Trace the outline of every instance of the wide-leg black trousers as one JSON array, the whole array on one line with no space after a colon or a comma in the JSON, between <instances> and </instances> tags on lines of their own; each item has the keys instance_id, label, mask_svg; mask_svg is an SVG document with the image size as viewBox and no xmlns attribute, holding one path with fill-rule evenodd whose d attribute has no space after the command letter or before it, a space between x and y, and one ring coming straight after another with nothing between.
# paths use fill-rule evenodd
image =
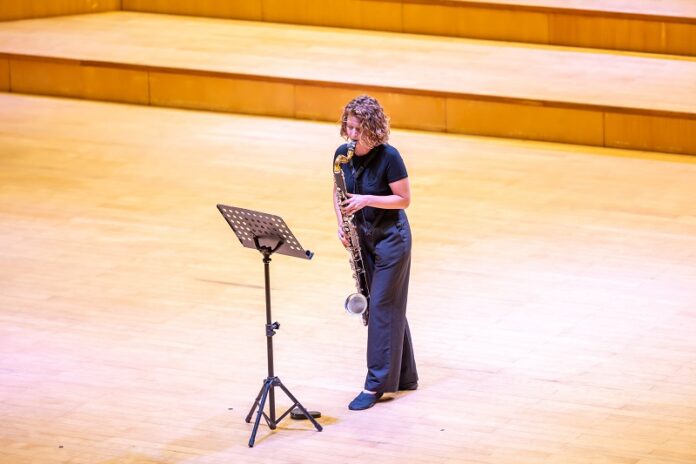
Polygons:
<instances>
[{"instance_id":1,"label":"wide-leg black trousers","mask_svg":"<svg viewBox=\"0 0 696 464\"><path fill-rule=\"evenodd\" d=\"M409 224L404 212L400 210L399 221L384 227L373 227L366 225L360 226L363 259L370 285L369 317L367 349L367 374L364 389L379 393L394 392L405 386L417 382L418 378L411 337L406 314L411 258L411 233Z\"/></svg>"}]
</instances>

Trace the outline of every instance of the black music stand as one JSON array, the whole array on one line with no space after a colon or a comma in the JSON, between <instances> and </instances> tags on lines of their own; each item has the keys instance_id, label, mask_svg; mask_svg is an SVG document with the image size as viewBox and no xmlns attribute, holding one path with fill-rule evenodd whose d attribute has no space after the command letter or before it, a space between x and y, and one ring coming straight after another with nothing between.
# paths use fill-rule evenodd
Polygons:
<instances>
[{"instance_id":1,"label":"black music stand","mask_svg":"<svg viewBox=\"0 0 696 464\"><path fill-rule=\"evenodd\" d=\"M251 210L218 204L218 209L237 236L243 246L256 249L263 254L263 259L265 275L266 329L268 365L268 376L265 380L245 420L248 424L258 405L256 418L249 442L249 447L253 447L262 415L272 431L278 423L297 407L305 417L311 421L317 431L322 431L322 427L313 417L314 412L310 413L292 394L274 374L272 337L279 328L279 322L271 322L270 277L269 265L271 254L276 252L287 255L305 259L312 259L313 252L304 250L287 226L281 217ZM274 387L280 387L294 403L291 407L276 419ZM269 397L269 415L264 412L265 402Z\"/></svg>"}]
</instances>

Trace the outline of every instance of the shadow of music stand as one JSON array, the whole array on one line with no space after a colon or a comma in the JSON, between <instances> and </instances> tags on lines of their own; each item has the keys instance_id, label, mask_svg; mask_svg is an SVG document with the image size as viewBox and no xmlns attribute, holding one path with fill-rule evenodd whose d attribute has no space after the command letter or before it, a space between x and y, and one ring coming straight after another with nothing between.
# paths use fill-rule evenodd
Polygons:
<instances>
[{"instance_id":1,"label":"shadow of music stand","mask_svg":"<svg viewBox=\"0 0 696 464\"><path fill-rule=\"evenodd\" d=\"M231 206L218 204L217 207L244 247L257 249L262 254L265 274L266 328L268 368L268 376L265 380L245 420L249 424L255 410L257 410L256 418L249 441L249 447L253 447L261 418L265 419L270 429L274 430L279 422L297 407L305 417L311 421L317 431L322 431L322 427L274 374L272 337L279 328L279 322L271 322L270 283L270 256L275 252L304 259L311 259L314 253L304 250L287 226L282 218L278 216ZM274 387L280 387L294 404L286 411L276 419ZM269 401L269 414L265 413L264 409L267 398Z\"/></svg>"}]
</instances>

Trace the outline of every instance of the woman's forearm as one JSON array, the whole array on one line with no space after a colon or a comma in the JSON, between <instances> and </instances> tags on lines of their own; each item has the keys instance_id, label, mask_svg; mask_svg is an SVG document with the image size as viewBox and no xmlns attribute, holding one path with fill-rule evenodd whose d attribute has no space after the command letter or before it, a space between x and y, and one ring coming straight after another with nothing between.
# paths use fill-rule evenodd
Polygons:
<instances>
[{"instance_id":1,"label":"woman's forearm","mask_svg":"<svg viewBox=\"0 0 696 464\"><path fill-rule=\"evenodd\" d=\"M367 206L384 209L406 209L410 203L410 199L397 195L393 194L391 195L382 196L370 195L365 195L367 202Z\"/></svg>"}]
</instances>

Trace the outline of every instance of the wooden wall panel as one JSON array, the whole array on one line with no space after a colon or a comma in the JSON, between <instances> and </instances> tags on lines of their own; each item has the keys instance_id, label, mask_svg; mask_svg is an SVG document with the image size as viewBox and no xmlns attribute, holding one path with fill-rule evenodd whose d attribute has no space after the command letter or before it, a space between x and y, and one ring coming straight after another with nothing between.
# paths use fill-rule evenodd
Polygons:
<instances>
[{"instance_id":1,"label":"wooden wall panel","mask_svg":"<svg viewBox=\"0 0 696 464\"><path fill-rule=\"evenodd\" d=\"M404 32L486 39L495 40L520 41L538 43L548 43L548 22L547 15L543 13L498 9L490 9L460 6L450 6L427 4L403 3L403 28Z\"/></svg>"},{"instance_id":2,"label":"wooden wall panel","mask_svg":"<svg viewBox=\"0 0 696 464\"><path fill-rule=\"evenodd\" d=\"M120 9L120 0L0 0L0 21L5 20L11 20L40 17L100 12L116 10Z\"/></svg>"},{"instance_id":3,"label":"wooden wall panel","mask_svg":"<svg viewBox=\"0 0 696 464\"><path fill-rule=\"evenodd\" d=\"M391 31L401 31L401 4L397 2L383 1L343 0L334 0L330 2L323 0L262 0L263 20L271 22L337 27Z\"/></svg>"},{"instance_id":4,"label":"wooden wall panel","mask_svg":"<svg viewBox=\"0 0 696 464\"><path fill-rule=\"evenodd\" d=\"M581 47L590 47L608 49L641 51L662 53L666 51L665 46L665 32L663 23L656 21L648 21L620 18L614 18L561 14L553 14L550 19L549 36L550 43L554 44Z\"/></svg>"},{"instance_id":5,"label":"wooden wall panel","mask_svg":"<svg viewBox=\"0 0 696 464\"><path fill-rule=\"evenodd\" d=\"M361 21L360 23L362 28L372 30L377 30L393 32L403 32L403 20L402 7L400 3L387 1L383 2L370 0L360 2Z\"/></svg>"},{"instance_id":6,"label":"wooden wall panel","mask_svg":"<svg viewBox=\"0 0 696 464\"><path fill-rule=\"evenodd\" d=\"M403 31L412 33L431 34L454 36L458 36L457 21L457 8L443 5L411 4L403 4Z\"/></svg>"},{"instance_id":7,"label":"wooden wall panel","mask_svg":"<svg viewBox=\"0 0 696 464\"><path fill-rule=\"evenodd\" d=\"M450 132L489 136L528 139L600 146L603 145L603 117L601 112L576 109L484 101L454 98L447 98L447 130Z\"/></svg>"},{"instance_id":8,"label":"wooden wall panel","mask_svg":"<svg viewBox=\"0 0 696 464\"><path fill-rule=\"evenodd\" d=\"M401 3L386 1L338 0L330 2L323 0L202 0L198 1L184 0L122 0L122 10L172 14L202 16L222 18L324 26L355 28L389 31L402 31Z\"/></svg>"},{"instance_id":9,"label":"wooden wall panel","mask_svg":"<svg viewBox=\"0 0 696 464\"><path fill-rule=\"evenodd\" d=\"M543 13L523 11L474 8L460 8L457 14L458 24L458 36L494 40L518 41L536 43L548 43L548 15Z\"/></svg>"},{"instance_id":10,"label":"wooden wall panel","mask_svg":"<svg viewBox=\"0 0 696 464\"><path fill-rule=\"evenodd\" d=\"M339 121L341 116L342 110L346 103L356 96L361 94L368 93L374 96L374 93L365 89L353 88L344 88L304 85L296 85L296 99L295 103L296 111L296 117L303 119L307 119L321 121Z\"/></svg>"},{"instance_id":11,"label":"wooden wall panel","mask_svg":"<svg viewBox=\"0 0 696 464\"><path fill-rule=\"evenodd\" d=\"M385 0L255 0L120 0L125 10L310 25L438 35L484 39L661 53L696 55L696 24L666 20L630 17L630 8L626 15L599 11L594 14L590 4L586 13L555 13L550 9L521 9L514 4L484 5L475 6L469 3ZM87 3L87 0L53 0L48 3ZM118 0L99 0L106 5L110 3L118 9ZM22 2L14 0L8 3L17 9Z\"/></svg>"},{"instance_id":12,"label":"wooden wall panel","mask_svg":"<svg viewBox=\"0 0 696 464\"><path fill-rule=\"evenodd\" d=\"M146 72L128 69L116 69L88 66L83 66L78 63L64 63L18 60L10 60L12 92L39 94L141 104L148 104L149 100L148 89L148 77Z\"/></svg>"},{"instance_id":13,"label":"wooden wall panel","mask_svg":"<svg viewBox=\"0 0 696 464\"><path fill-rule=\"evenodd\" d=\"M357 0L336 0L329 2L322 0L263 0L263 14L264 20L273 22L327 26L356 28L360 27L361 14L360 10L361 2Z\"/></svg>"},{"instance_id":14,"label":"wooden wall panel","mask_svg":"<svg viewBox=\"0 0 696 464\"><path fill-rule=\"evenodd\" d=\"M656 116L621 114L607 113L606 118L606 146L610 147L696 155L696 119L681 119Z\"/></svg>"},{"instance_id":15,"label":"wooden wall panel","mask_svg":"<svg viewBox=\"0 0 696 464\"><path fill-rule=\"evenodd\" d=\"M150 77L152 105L183 108L266 115L284 117L294 117L294 88L292 84L207 76L196 76L153 72Z\"/></svg>"},{"instance_id":16,"label":"wooden wall panel","mask_svg":"<svg viewBox=\"0 0 696 464\"><path fill-rule=\"evenodd\" d=\"M665 52L668 53L678 54L692 56L696 56L696 24L687 24L673 23L665 25L666 35Z\"/></svg>"},{"instance_id":17,"label":"wooden wall panel","mask_svg":"<svg viewBox=\"0 0 696 464\"><path fill-rule=\"evenodd\" d=\"M200 0L196 1L184 0L122 0L122 6L123 10L128 10L168 14L190 15L247 20L262 20L262 0L246 0L242 1L234 0Z\"/></svg>"},{"instance_id":18,"label":"wooden wall panel","mask_svg":"<svg viewBox=\"0 0 696 464\"><path fill-rule=\"evenodd\" d=\"M331 26L353 28L360 28L360 2L357 0L334 0L330 1L322 0L302 0L297 3L303 4L303 8L298 8L298 12L302 14L302 18L299 24L304 24L320 26ZM280 9L275 13L281 13L289 9L287 4L293 2L293 0L284 0L280 3L276 0L264 0L264 4L267 8L264 11L264 16L271 12L270 4L280 5Z\"/></svg>"},{"instance_id":19,"label":"wooden wall panel","mask_svg":"<svg viewBox=\"0 0 696 464\"><path fill-rule=\"evenodd\" d=\"M423 95L414 95L398 93L389 93L381 97L380 101L389 116L394 127L430 131L446 131L446 98Z\"/></svg>"},{"instance_id":20,"label":"wooden wall panel","mask_svg":"<svg viewBox=\"0 0 696 464\"><path fill-rule=\"evenodd\" d=\"M378 99L390 117L392 126L400 128L434 131L444 131L446 127L446 113L445 98L419 95L412 95L396 92L303 85L298 85L296 89L296 117L304 119L331 121L338 121L345 104L356 96L366 93Z\"/></svg>"},{"instance_id":21,"label":"wooden wall panel","mask_svg":"<svg viewBox=\"0 0 696 464\"><path fill-rule=\"evenodd\" d=\"M9 64L9 60L5 59L0 59L0 91L10 91L10 77Z\"/></svg>"},{"instance_id":22,"label":"wooden wall panel","mask_svg":"<svg viewBox=\"0 0 696 464\"><path fill-rule=\"evenodd\" d=\"M459 6L403 2L403 31L406 32L496 40L515 41L607 49L687 55L696 56L696 24L624 17L578 14L554 13L547 11L525 11L501 8L480 8L464 5Z\"/></svg>"}]
</instances>

